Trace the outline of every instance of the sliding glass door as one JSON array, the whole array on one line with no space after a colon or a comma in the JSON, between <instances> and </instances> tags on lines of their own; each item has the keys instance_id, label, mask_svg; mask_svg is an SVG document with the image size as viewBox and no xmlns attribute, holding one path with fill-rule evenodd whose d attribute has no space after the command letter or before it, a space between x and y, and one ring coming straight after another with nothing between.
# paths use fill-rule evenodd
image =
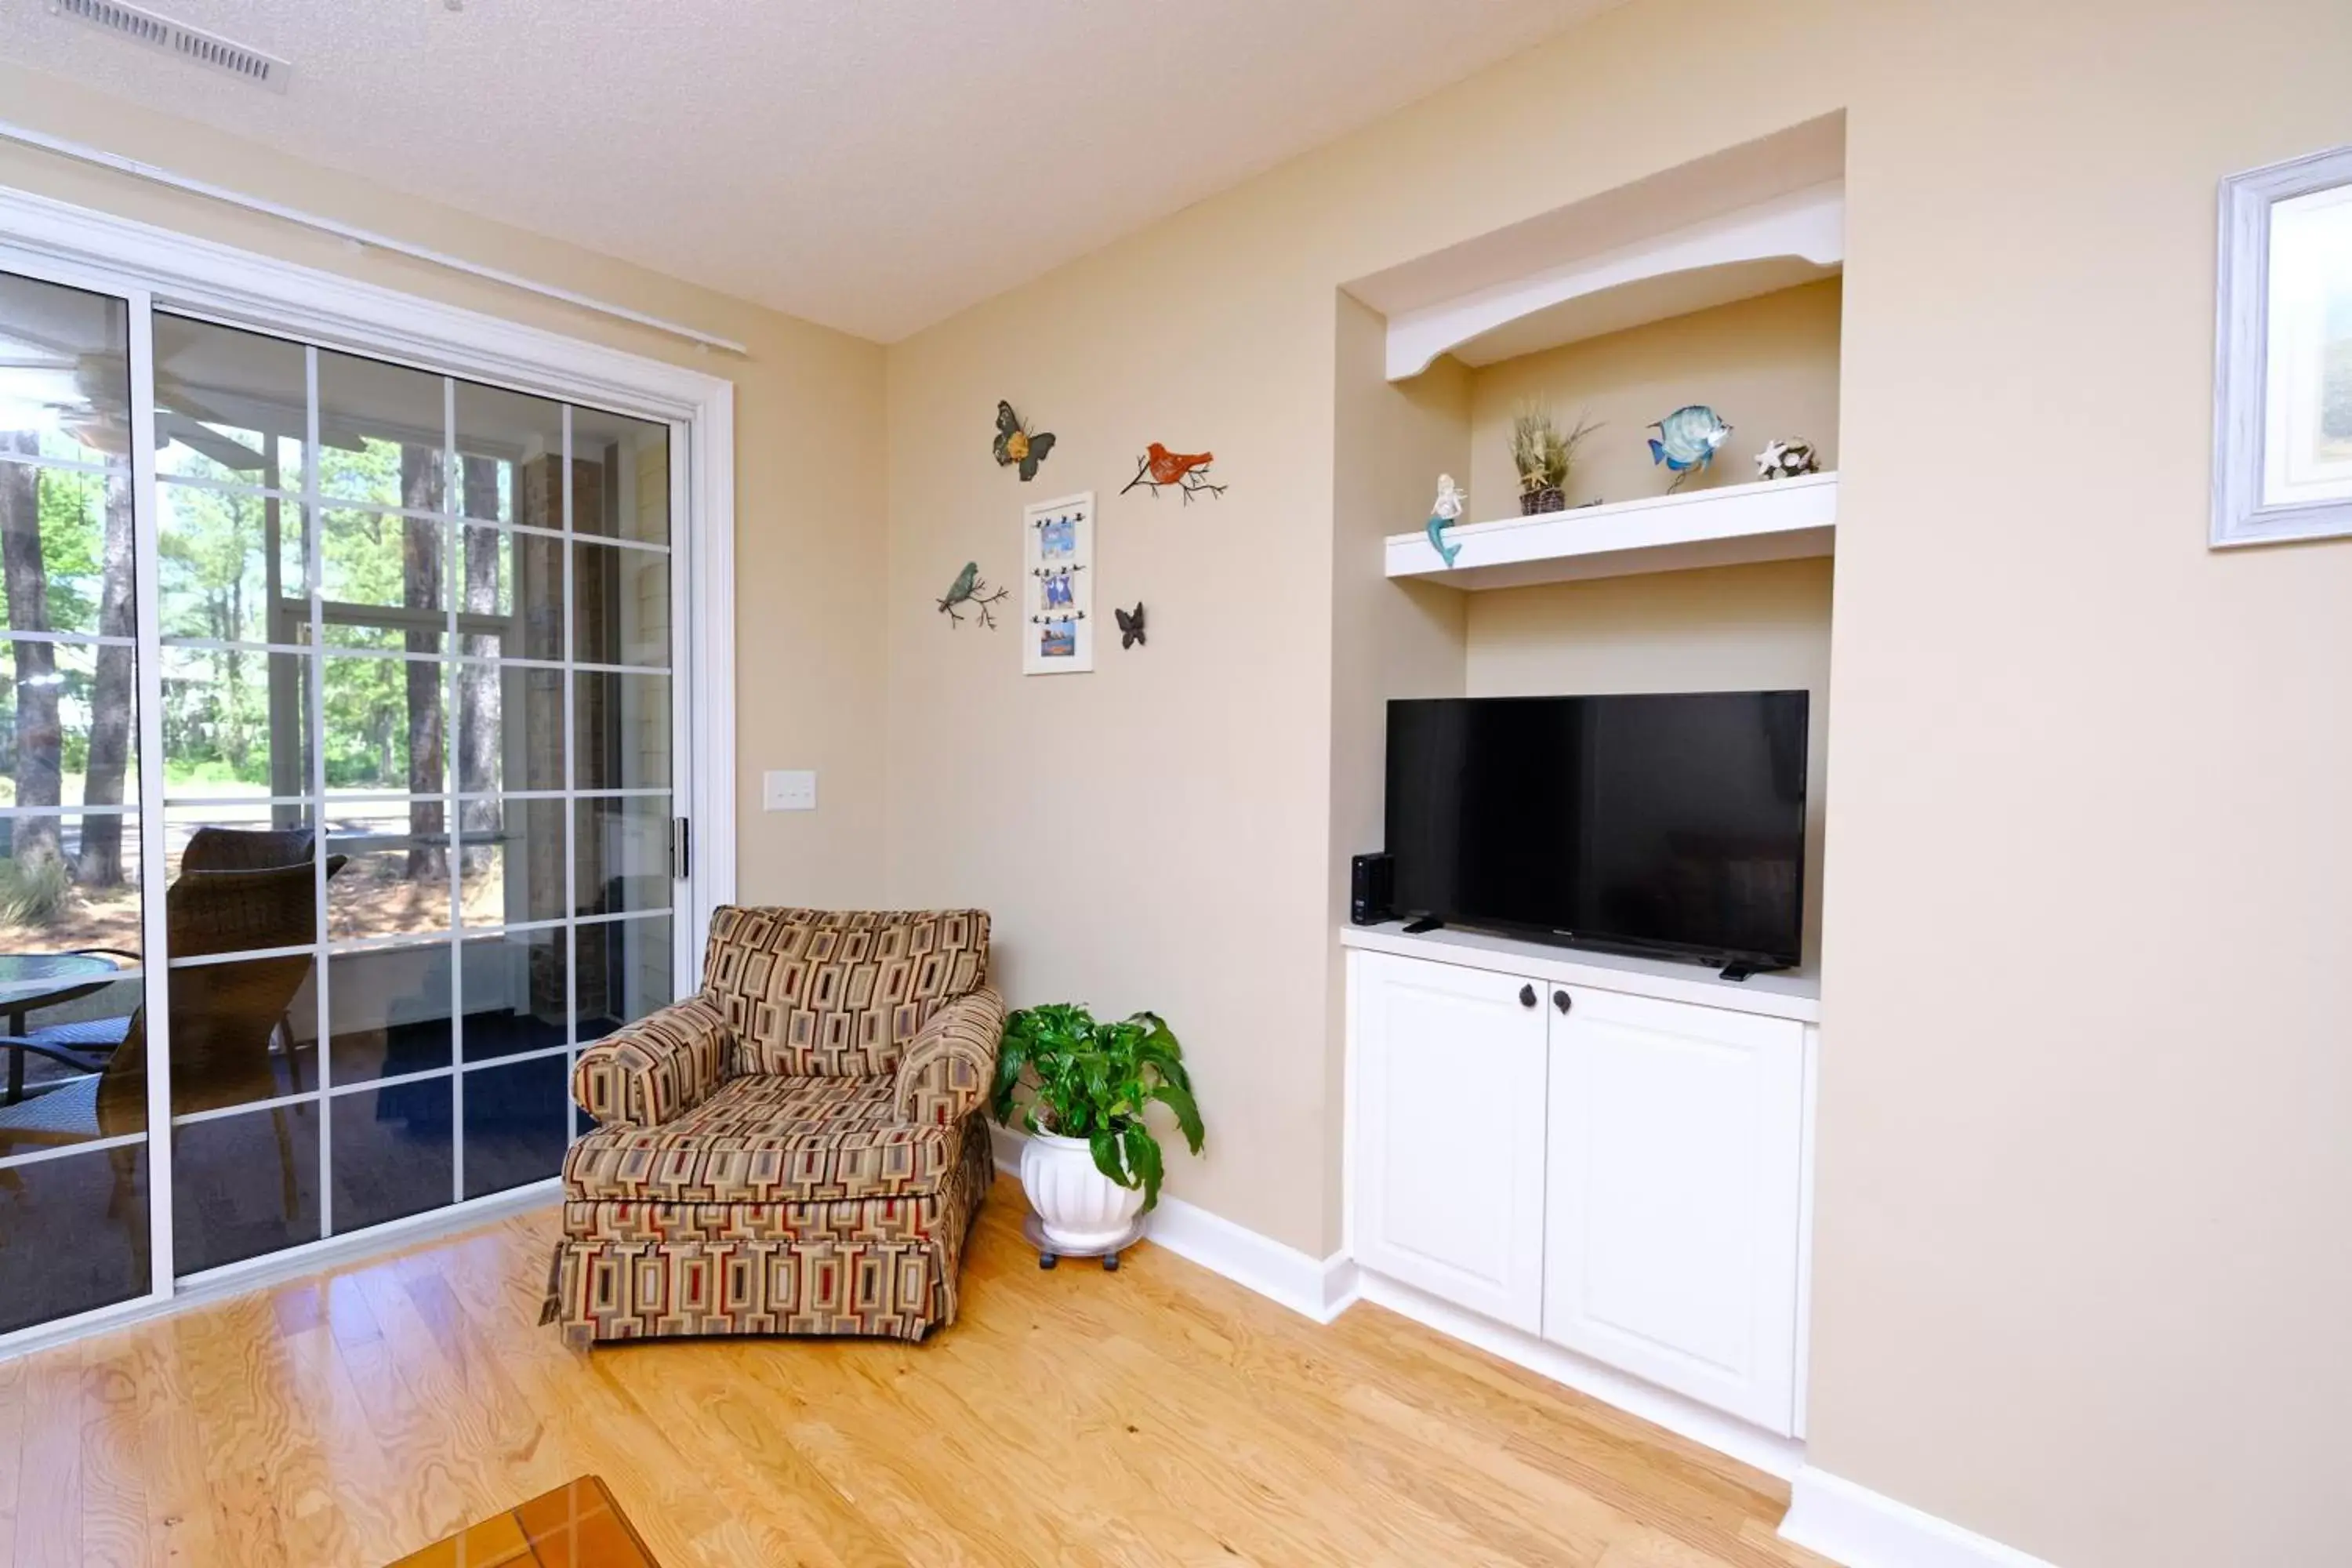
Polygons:
<instances>
[{"instance_id":1,"label":"sliding glass door","mask_svg":"<svg viewBox=\"0 0 2352 1568\"><path fill-rule=\"evenodd\" d=\"M152 1291L184 1279L546 1180L575 1131L565 1083L577 1048L677 994L683 861L682 590L672 555L681 429L32 280L0 278L0 547L16 664L0 729L9 855L0 861L0 999L11 1088L0 1111L0 1333ZM149 1215L149 1037L169 1065L152 1089L169 1150ZM152 425L133 441L132 366L145 366ZM75 1241L74 1267L59 1269L46 1238Z\"/></svg>"},{"instance_id":2,"label":"sliding glass door","mask_svg":"<svg viewBox=\"0 0 2352 1568\"><path fill-rule=\"evenodd\" d=\"M0 597L5 597L7 658L0 672L0 1330L4 1333L147 1294L151 1289L150 1144L144 1063L139 729L130 300L0 273Z\"/></svg>"}]
</instances>

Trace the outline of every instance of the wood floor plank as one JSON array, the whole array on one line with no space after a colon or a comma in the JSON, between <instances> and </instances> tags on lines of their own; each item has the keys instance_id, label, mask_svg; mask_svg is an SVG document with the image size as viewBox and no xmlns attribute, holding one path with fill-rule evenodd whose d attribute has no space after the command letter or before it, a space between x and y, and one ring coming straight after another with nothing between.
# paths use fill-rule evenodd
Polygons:
<instances>
[{"instance_id":1,"label":"wood floor plank","mask_svg":"<svg viewBox=\"0 0 2352 1568\"><path fill-rule=\"evenodd\" d=\"M26 1568L81 1563L84 1534L82 1429L88 1416L82 1374L87 1345L77 1342L29 1358L24 1388L25 1415L18 1478L15 1561Z\"/></svg>"},{"instance_id":2,"label":"wood floor plank","mask_svg":"<svg viewBox=\"0 0 2352 1568\"><path fill-rule=\"evenodd\" d=\"M16 1527L26 1415L23 1394L29 1358L21 1357L0 1363L0 1568L12 1568L16 1560Z\"/></svg>"},{"instance_id":3,"label":"wood floor plank","mask_svg":"<svg viewBox=\"0 0 2352 1568\"><path fill-rule=\"evenodd\" d=\"M349 1369L345 1352L320 1318L278 1312L277 1359L315 1432L320 1462L314 1473L320 1484L337 1500L349 1527L347 1550L355 1560L372 1563L394 1557L400 1542L396 1512L383 1498L383 1478L394 1472Z\"/></svg>"},{"instance_id":4,"label":"wood floor plank","mask_svg":"<svg viewBox=\"0 0 2352 1568\"><path fill-rule=\"evenodd\" d=\"M139 1397L136 1350L118 1335L91 1340L86 1347L83 1379L86 1416L82 1433L82 1469L84 1492L83 1561L90 1568L142 1568L148 1557L147 1475L138 1406Z\"/></svg>"},{"instance_id":5,"label":"wood floor plank","mask_svg":"<svg viewBox=\"0 0 2352 1568\"><path fill-rule=\"evenodd\" d=\"M316 1507L322 1460L309 1417L279 1368L275 1319L266 1298L247 1297L213 1304L167 1321L188 1363L209 1482L216 1498L215 1521L224 1559L265 1568L308 1563L317 1528L303 1520L305 1507ZM325 1522L341 1522L338 1510Z\"/></svg>"},{"instance_id":6,"label":"wood floor plank","mask_svg":"<svg viewBox=\"0 0 2352 1568\"><path fill-rule=\"evenodd\" d=\"M197 1406L176 1339L166 1333L133 1331L121 1336L131 1350L146 1490L148 1545L147 1561L157 1568L186 1568L224 1560Z\"/></svg>"},{"instance_id":7,"label":"wood floor plank","mask_svg":"<svg viewBox=\"0 0 2352 1568\"><path fill-rule=\"evenodd\" d=\"M1042 1272L1020 1237L1018 1186L1001 1181L983 1209L966 1265L961 1321L923 1345L824 1340L676 1342L574 1352L537 1321L558 1215L551 1207L284 1287L0 1364L0 1568L79 1563L373 1568L581 1474L599 1474L666 1568L875 1568L1011 1563L1246 1564L1527 1563L1570 1568L1822 1568L1774 1535L1787 1489L1763 1475L1374 1307L1320 1327L1165 1252L1143 1246L1113 1275L1074 1263Z\"/></svg>"}]
</instances>

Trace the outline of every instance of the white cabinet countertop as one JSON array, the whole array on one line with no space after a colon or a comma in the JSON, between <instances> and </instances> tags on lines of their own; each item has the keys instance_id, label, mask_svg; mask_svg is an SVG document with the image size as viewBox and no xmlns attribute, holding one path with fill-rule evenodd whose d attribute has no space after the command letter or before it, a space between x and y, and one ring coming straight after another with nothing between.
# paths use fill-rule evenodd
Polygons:
<instances>
[{"instance_id":1,"label":"white cabinet countertop","mask_svg":"<svg viewBox=\"0 0 2352 1568\"><path fill-rule=\"evenodd\" d=\"M1604 953L1472 931L1444 928L1420 934L1406 934L1402 922L1340 927L1342 946L1519 975L1568 985L1580 984L1628 994L1809 1023L1820 1022L1820 986L1817 973L1804 970L1759 973L1741 982L1723 981L1713 966L1656 958Z\"/></svg>"}]
</instances>

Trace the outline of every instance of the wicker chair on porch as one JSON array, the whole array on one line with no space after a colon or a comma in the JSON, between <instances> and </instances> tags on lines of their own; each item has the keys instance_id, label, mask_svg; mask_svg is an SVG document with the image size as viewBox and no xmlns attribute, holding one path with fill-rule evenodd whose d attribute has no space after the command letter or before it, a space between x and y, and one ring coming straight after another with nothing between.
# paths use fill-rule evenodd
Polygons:
<instances>
[{"instance_id":1,"label":"wicker chair on porch","mask_svg":"<svg viewBox=\"0 0 2352 1568\"><path fill-rule=\"evenodd\" d=\"M544 1319L561 1321L570 1342L715 1334L839 1334L917 1340L956 1317L959 1262L992 1168L983 1110L995 1070L1004 1008L985 983L990 919L984 910L853 912L727 907L713 917L701 992L590 1046L574 1069L573 1097L601 1125L572 1146L564 1163L565 1204Z\"/></svg>"},{"instance_id":2,"label":"wicker chair on porch","mask_svg":"<svg viewBox=\"0 0 2352 1568\"><path fill-rule=\"evenodd\" d=\"M176 1115L272 1099L302 1089L285 1026L287 1012L315 963L309 952L176 969L170 981L172 1110ZM316 940L317 872L306 852L298 862L244 870L184 868L166 891L166 923L173 957L186 958L306 946ZM146 1010L142 1005L115 1025L123 1032L96 1071L0 1109L0 1145L71 1143L147 1129ZM285 1109L271 1110L279 1150L283 1202L289 1216L296 1206L298 1170ZM40 1033L0 1045L77 1066L86 1047L61 1047ZM117 1206L132 1178L137 1149L115 1149ZM325 868L330 878L342 867L343 857L332 856Z\"/></svg>"}]
</instances>

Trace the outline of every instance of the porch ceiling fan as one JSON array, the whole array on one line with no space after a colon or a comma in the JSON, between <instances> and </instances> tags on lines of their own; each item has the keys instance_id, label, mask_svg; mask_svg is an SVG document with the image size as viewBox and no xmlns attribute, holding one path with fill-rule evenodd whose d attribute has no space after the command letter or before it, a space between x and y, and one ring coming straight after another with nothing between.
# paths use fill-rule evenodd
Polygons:
<instances>
[{"instance_id":1,"label":"porch ceiling fan","mask_svg":"<svg viewBox=\"0 0 2352 1568\"><path fill-rule=\"evenodd\" d=\"M60 429L89 448L117 458L129 456L131 426L126 362L120 350L79 351L68 344L49 343L13 327L0 342L0 409L11 405L38 408ZM215 423L243 428L249 420L222 408L203 392L161 368L154 376L155 444L159 449L176 440L233 471L252 472L267 467L263 452L212 426Z\"/></svg>"}]
</instances>

